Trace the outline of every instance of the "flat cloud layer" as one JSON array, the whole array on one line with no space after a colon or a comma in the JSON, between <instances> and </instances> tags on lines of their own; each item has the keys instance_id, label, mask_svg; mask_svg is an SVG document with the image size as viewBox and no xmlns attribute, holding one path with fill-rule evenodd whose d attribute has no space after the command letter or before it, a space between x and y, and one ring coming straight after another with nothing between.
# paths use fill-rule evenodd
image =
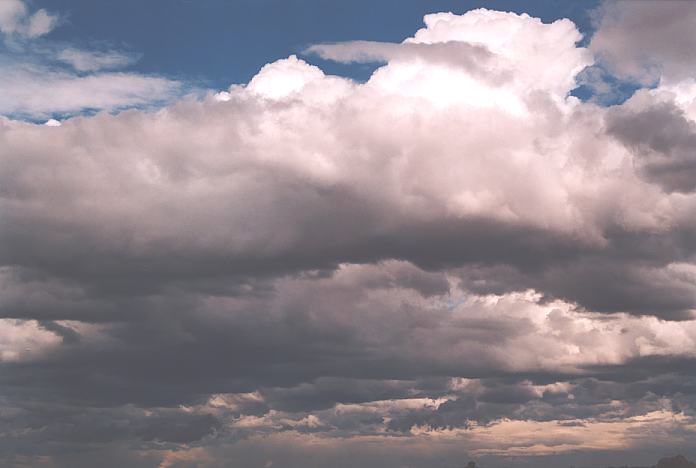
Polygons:
<instances>
[{"instance_id":1,"label":"flat cloud layer","mask_svg":"<svg viewBox=\"0 0 696 468\"><path fill-rule=\"evenodd\" d=\"M425 16L425 27L401 44L358 42L312 46L309 52L340 61L373 60L385 62L365 84L330 75L294 56L265 65L249 83L200 99L188 98L154 112L136 110L67 119L59 127L0 120L0 322L2 463L59 466L343 466L432 466L434 459L453 466L477 457L494 464L507 457L558 457L566 454L689 447L694 440L696 321L696 201L693 163L695 88L681 82L638 91L627 103L607 109L569 96L579 73L594 62L592 52L577 45L582 36L568 19L547 24L528 16L480 9L459 16L441 13ZM533 458L535 466L550 466L552 458Z\"/></svg>"}]
</instances>

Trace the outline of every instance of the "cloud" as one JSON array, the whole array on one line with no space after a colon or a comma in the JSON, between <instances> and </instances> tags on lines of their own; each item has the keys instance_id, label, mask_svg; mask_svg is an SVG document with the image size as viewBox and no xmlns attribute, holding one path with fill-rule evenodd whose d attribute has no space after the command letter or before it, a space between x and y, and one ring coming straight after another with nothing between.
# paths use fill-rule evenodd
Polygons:
<instances>
[{"instance_id":1,"label":"cloud","mask_svg":"<svg viewBox=\"0 0 696 468\"><path fill-rule=\"evenodd\" d=\"M30 38L35 38L49 33L56 27L59 21L59 17L46 11L45 9L40 9L35 12L30 14L26 4L21 0L4 0L0 6L0 32L10 35L14 34Z\"/></svg>"},{"instance_id":2,"label":"cloud","mask_svg":"<svg viewBox=\"0 0 696 468\"><path fill-rule=\"evenodd\" d=\"M40 9L33 14L29 19L26 32L27 36L32 38L42 36L52 31L58 23L58 17L51 15L45 9Z\"/></svg>"},{"instance_id":3,"label":"cloud","mask_svg":"<svg viewBox=\"0 0 696 468\"><path fill-rule=\"evenodd\" d=\"M137 106L145 106L159 102L166 102L180 94L181 86L178 82L164 78L147 76L132 73L112 72L103 72L81 76L77 76L71 73L33 64L12 62L0 65L0 70L4 78L1 86L2 92L0 96L0 114L39 119L56 115L76 114L86 110L114 110Z\"/></svg>"},{"instance_id":4,"label":"cloud","mask_svg":"<svg viewBox=\"0 0 696 468\"><path fill-rule=\"evenodd\" d=\"M405 62L417 60L464 68L471 73L476 73L477 67L482 68L486 61L491 59L491 53L483 46L457 41L442 42L433 44L413 43L390 43L366 41L353 41L333 44L318 44L310 47L305 51L310 54L315 54L322 58L347 63L358 62ZM478 73L485 73L484 69Z\"/></svg>"},{"instance_id":5,"label":"cloud","mask_svg":"<svg viewBox=\"0 0 696 468\"><path fill-rule=\"evenodd\" d=\"M603 65L619 76L647 84L660 80L679 81L684 78L693 76L696 59L696 44L691 31L696 20L696 6L692 2L675 0L656 2L617 1L604 3L597 31L593 36L589 48L598 55Z\"/></svg>"},{"instance_id":6,"label":"cloud","mask_svg":"<svg viewBox=\"0 0 696 468\"><path fill-rule=\"evenodd\" d=\"M693 150L696 145L696 125L677 104L669 101L663 102L643 93L639 93L626 105L609 114L608 122L609 132L629 147L639 156L636 161L647 178L656 182L668 191L689 192L696 190L696 155Z\"/></svg>"},{"instance_id":7,"label":"cloud","mask_svg":"<svg viewBox=\"0 0 696 468\"><path fill-rule=\"evenodd\" d=\"M229 101L186 101L152 114L133 113L69 121L57 129L18 124L5 124L5 193L13 202L4 206L9 223L0 228L4 262L103 287L130 287L152 292L174 284L291 273L299 270L334 269L338 264L403 259L429 269L460 267L506 281L484 278L494 289L471 286L474 291L499 293L537 289L548 297L570 300L592 310L688 318L694 308L694 290L688 272L675 266L694 254L692 201L667 194L640 168L644 157L605 131L604 110L579 105L571 98L559 104L538 89L515 92L521 114L493 101L481 104L464 88L461 100L446 104L429 91L446 89L449 77L418 94L407 88L384 88L384 76L400 75L405 65L411 74L413 65L387 63L363 86L325 73L294 57L265 66L247 87L232 87ZM110 94L89 93L96 107L128 102L142 105L172 83L105 73L75 80L81 90L111 82ZM68 93L74 81L67 79L55 105L87 107L90 103ZM73 260L86 244L93 250L88 260ZM440 69L438 64L420 63L418 74ZM68 229L73 235L54 239L51 233ZM45 179L46 167L63 177ZM635 295L637 290L652 291L648 299ZM630 105L606 113L611 117ZM143 89L133 95L134 81ZM120 154L117 165L108 154Z\"/></svg>"},{"instance_id":8,"label":"cloud","mask_svg":"<svg viewBox=\"0 0 696 468\"><path fill-rule=\"evenodd\" d=\"M0 86L0 115L26 119L41 120L101 110L114 111L131 107L145 107L170 102L184 92L184 86L180 82L162 77L145 75L134 72L117 71L135 63L140 57L136 54L113 50L82 48L40 37L47 34L58 25L59 17L41 9L30 15L27 5L19 0L7 0L0 5L0 31L4 46L0 51L0 72L4 76Z\"/></svg>"},{"instance_id":9,"label":"cloud","mask_svg":"<svg viewBox=\"0 0 696 468\"><path fill-rule=\"evenodd\" d=\"M690 462L682 456L680 454L679 456L662 458L658 461L657 468L693 468L696 464Z\"/></svg>"},{"instance_id":10,"label":"cloud","mask_svg":"<svg viewBox=\"0 0 696 468\"><path fill-rule=\"evenodd\" d=\"M570 97L578 73L593 60L568 20L547 24L525 15L477 10L462 15L428 14L425 27L400 44L357 42L310 47L310 51L328 59L384 61L365 84L330 75L294 55L266 65L246 84L146 111L136 109L67 118L59 126L0 119L0 334L11 338L0 350L3 423L9 428L0 442L5 464L38 463L43 458L67 466L93 466L97 457L128 466L233 460L241 466L264 466L275 460L301 461L311 449L315 466L335 466L336 454L354 453L366 466L431 465L436 452L454 464L473 455L483 457L535 457L690 445L694 438L696 333L695 194L687 172L693 128L693 90L687 82L640 92L625 104L605 108ZM34 116L139 106L176 95L178 83L161 78L99 70L117 66L123 56L80 51L65 59L81 73L27 65L9 68L0 104L7 112Z\"/></svg>"},{"instance_id":11,"label":"cloud","mask_svg":"<svg viewBox=\"0 0 696 468\"><path fill-rule=\"evenodd\" d=\"M91 72L106 69L117 69L125 67L132 64L138 60L139 56L116 51L95 51L83 50L70 47L62 50L57 54L57 59L70 65L76 70L80 72Z\"/></svg>"},{"instance_id":12,"label":"cloud","mask_svg":"<svg viewBox=\"0 0 696 468\"><path fill-rule=\"evenodd\" d=\"M0 361L5 362L10 362L24 359L28 359L33 355L39 354L47 348L58 343L55 335L47 330L41 330L36 321L26 321L6 319L0 319L0 336L2 336L2 345L0 348Z\"/></svg>"},{"instance_id":13,"label":"cloud","mask_svg":"<svg viewBox=\"0 0 696 468\"><path fill-rule=\"evenodd\" d=\"M344 43L315 45L306 50L324 58L342 61L389 61L389 66L380 68L369 80L368 85L384 92L425 98L430 102L444 106L456 102L485 107L491 105L519 114L524 112L524 105L519 99L521 94L536 90L543 91L549 98L562 100L575 85L575 76L591 62L591 58L585 49L574 46L582 37L569 20L560 20L548 25L528 16L478 9L461 16L448 13L427 14L424 19L426 26L400 44L359 41Z\"/></svg>"}]
</instances>

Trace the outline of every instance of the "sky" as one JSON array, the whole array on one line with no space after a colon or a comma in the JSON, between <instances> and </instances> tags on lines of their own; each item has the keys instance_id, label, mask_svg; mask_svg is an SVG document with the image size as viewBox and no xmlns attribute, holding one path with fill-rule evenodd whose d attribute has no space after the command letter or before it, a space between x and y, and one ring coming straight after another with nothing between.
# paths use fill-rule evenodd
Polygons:
<instances>
[{"instance_id":1,"label":"sky","mask_svg":"<svg viewBox=\"0 0 696 468\"><path fill-rule=\"evenodd\" d=\"M9 467L460 468L540 468L648 466L679 454L696 461L696 9L689 1L475 2L459 1L179 0L0 0L0 465ZM662 461L658 468L694 468L681 458Z\"/></svg>"},{"instance_id":2,"label":"sky","mask_svg":"<svg viewBox=\"0 0 696 468\"><path fill-rule=\"evenodd\" d=\"M44 0L33 2L36 7L61 12L66 19L66 27L58 28L50 35L53 40L85 45L97 41L123 47L143 55L131 68L140 72L173 76L213 88L226 88L232 83L246 83L268 62L294 54L300 54L313 43L346 41L356 39L399 42L421 27L423 14L441 11L460 13L483 6L506 11L527 12L548 21L570 16L583 28L591 28L586 8L598 2L571 2L564 4L550 0L539 0L525 5L518 1L424 0L357 0L349 2L314 0L279 1L275 0L148 0L122 0L118 2L99 0ZM334 72L365 80L374 67L344 67L324 61L321 65Z\"/></svg>"}]
</instances>

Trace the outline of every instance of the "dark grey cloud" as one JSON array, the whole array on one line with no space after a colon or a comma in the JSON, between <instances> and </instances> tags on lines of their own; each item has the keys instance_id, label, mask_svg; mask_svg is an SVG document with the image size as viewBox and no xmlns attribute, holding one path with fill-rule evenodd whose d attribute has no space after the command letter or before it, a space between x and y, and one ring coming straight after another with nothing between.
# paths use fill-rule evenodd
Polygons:
<instances>
[{"instance_id":1,"label":"dark grey cloud","mask_svg":"<svg viewBox=\"0 0 696 468\"><path fill-rule=\"evenodd\" d=\"M684 456L679 455L672 457L668 457L660 459L657 464L657 468L692 468L696 467L696 463L689 462Z\"/></svg>"},{"instance_id":2,"label":"dark grey cloud","mask_svg":"<svg viewBox=\"0 0 696 468\"><path fill-rule=\"evenodd\" d=\"M696 124L685 115L684 110L669 102L657 102L643 109L633 110L618 107L607 115L608 132L614 136L636 153L637 164L647 179L658 184L668 191L691 192L696 189Z\"/></svg>"},{"instance_id":3,"label":"dark grey cloud","mask_svg":"<svg viewBox=\"0 0 696 468\"><path fill-rule=\"evenodd\" d=\"M502 293L515 290L537 289L545 294L545 299L562 299L572 301L587 309L602 312L629 312L635 314L655 315L668 320L688 320L692 318L696 300L692 275L644 262L629 261L624 264L613 260L608 252L606 256L588 256L573 263L552 266L538 270L527 271L509 267L496 267L476 266L459 270L466 288L476 293Z\"/></svg>"}]
</instances>

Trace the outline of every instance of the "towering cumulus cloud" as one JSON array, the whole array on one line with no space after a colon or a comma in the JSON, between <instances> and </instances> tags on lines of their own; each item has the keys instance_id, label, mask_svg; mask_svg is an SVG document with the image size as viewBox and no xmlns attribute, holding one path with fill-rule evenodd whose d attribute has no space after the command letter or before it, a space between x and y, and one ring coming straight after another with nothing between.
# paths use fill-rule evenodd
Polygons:
<instances>
[{"instance_id":1,"label":"towering cumulus cloud","mask_svg":"<svg viewBox=\"0 0 696 468\"><path fill-rule=\"evenodd\" d=\"M77 116L48 127L6 118L0 121L0 456L3 466L319 467L464 466L472 458L487 466L566 466L594 453L678 453L696 442L696 263L696 85L683 71L635 93L626 103L607 108L570 96L581 71L620 51L611 39L625 32L624 18L635 19L643 7L623 3L615 8L638 8L605 20L587 50L577 44L583 38L569 19L546 23L531 16L485 10L426 15L424 27L401 43L358 41L310 46L303 57L381 64L364 84L328 74L294 55L266 65L246 84L153 110ZM621 71L643 70L632 54L622 53ZM4 13L2 27L14 25Z\"/></svg>"}]
</instances>

